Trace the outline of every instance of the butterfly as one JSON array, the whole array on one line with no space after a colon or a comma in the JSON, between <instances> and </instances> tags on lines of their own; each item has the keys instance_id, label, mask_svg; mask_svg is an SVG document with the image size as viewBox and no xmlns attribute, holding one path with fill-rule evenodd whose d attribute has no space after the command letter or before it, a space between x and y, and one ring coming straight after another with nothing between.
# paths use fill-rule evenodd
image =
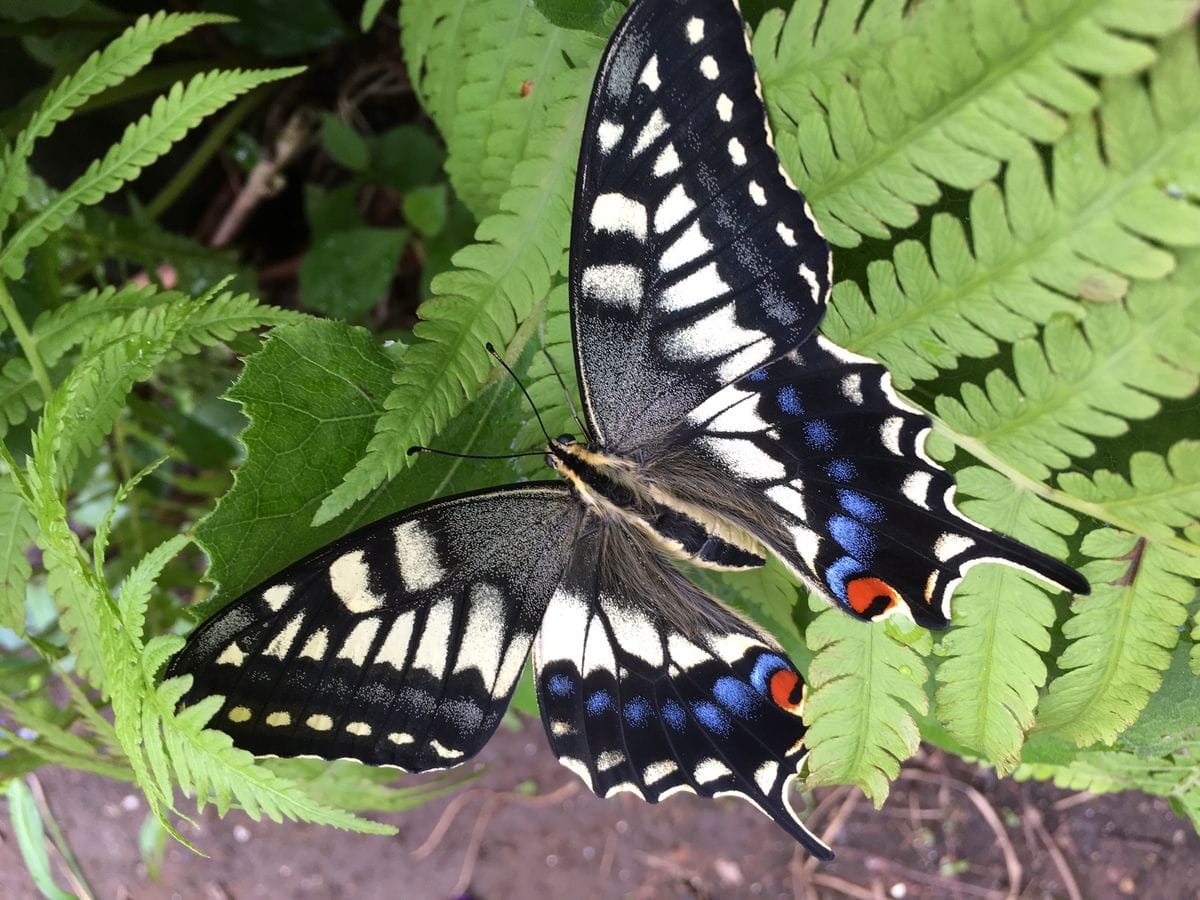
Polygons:
<instances>
[{"instance_id":1,"label":"butterfly","mask_svg":"<svg viewBox=\"0 0 1200 900\"><path fill-rule=\"evenodd\" d=\"M477 754L498 726L532 647L540 715L556 757L602 798L627 791L654 803L678 791L745 798L819 858L833 854L799 819L787 798L805 757L804 681L775 639L697 586L674 563L731 571L761 567L772 553L806 585L852 616L871 623L899 613L930 629L948 626L951 594L969 566L985 561L1017 566L1073 592L1087 593L1088 583L1068 566L965 518L953 505L954 479L923 452L930 421L896 395L885 368L816 335L831 285L831 254L808 206L778 162L742 18L734 0L635 0L613 34L599 68L583 133L571 233L570 309L586 441L567 435L549 441L545 459L562 480L518 484L437 500L372 523L295 563L225 607L195 631L166 673L194 677L183 703L224 696L213 724L254 754L353 759L417 772L453 766Z\"/></svg>"}]
</instances>

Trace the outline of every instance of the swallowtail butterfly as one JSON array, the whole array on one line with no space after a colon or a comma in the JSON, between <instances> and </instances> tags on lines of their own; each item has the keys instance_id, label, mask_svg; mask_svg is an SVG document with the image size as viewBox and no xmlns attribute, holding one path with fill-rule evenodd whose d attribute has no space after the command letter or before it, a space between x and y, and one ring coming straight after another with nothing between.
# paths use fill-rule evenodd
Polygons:
<instances>
[{"instance_id":1,"label":"swallowtail butterfly","mask_svg":"<svg viewBox=\"0 0 1200 900\"><path fill-rule=\"evenodd\" d=\"M690 582L670 560L732 571L762 566L769 550L809 587L854 617L873 622L899 612L932 629L948 625L951 594L967 568L981 560L1016 565L1078 594L1089 585L1068 566L966 519L953 507L954 479L922 452L930 421L895 395L885 369L816 335L832 279L829 246L775 154L746 34L735 0L635 0L611 38L596 80L583 137L571 234L570 297L575 352L589 441L551 440L545 459L564 481L513 485L432 502L375 522L299 561L223 609L194 633L167 673L195 676L185 704L217 693L226 699L213 723L252 753L352 759L419 772L456 765L477 753L497 727L532 646L542 720L557 758L604 798L625 790L654 802L678 791L745 797L818 857L832 854L799 820L787 799L805 755L802 677L772 638Z\"/></svg>"}]
</instances>

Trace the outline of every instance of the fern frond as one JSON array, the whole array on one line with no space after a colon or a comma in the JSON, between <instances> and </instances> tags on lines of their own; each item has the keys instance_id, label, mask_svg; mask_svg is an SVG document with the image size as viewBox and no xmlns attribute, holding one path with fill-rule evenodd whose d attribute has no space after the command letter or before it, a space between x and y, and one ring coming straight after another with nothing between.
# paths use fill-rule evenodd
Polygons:
<instances>
[{"instance_id":1,"label":"fern frond","mask_svg":"<svg viewBox=\"0 0 1200 900\"><path fill-rule=\"evenodd\" d=\"M1073 614L1062 629L1070 643L1057 662L1064 674L1053 680L1038 713L1038 728L1082 746L1098 741L1110 742L1135 720L1159 685L1187 616L1187 605L1194 599L1196 578L1200 578L1200 550L1175 538L1174 528L1191 526L1200 514L1200 442L1182 442L1173 447L1166 461L1150 452L1133 455L1130 482L1110 472L1098 472L1091 482L1079 475L1063 476L1064 485L1075 484L1072 494L1103 508L1119 508L1122 520L1146 525L1141 535L1101 527L1086 536L1081 550L1095 561L1084 568L1095 593L1076 602Z\"/></svg>"},{"instance_id":2,"label":"fern frond","mask_svg":"<svg viewBox=\"0 0 1200 900\"><path fill-rule=\"evenodd\" d=\"M202 25L233 21L229 16L213 14L169 14L161 12L153 16L143 16L105 48L90 55L78 69L49 92L10 148L6 148L2 177L0 181L0 233L4 230L9 217L28 188L27 162L36 140L50 135L56 126L67 119L89 99L129 78L145 67L158 49Z\"/></svg>"},{"instance_id":3,"label":"fern frond","mask_svg":"<svg viewBox=\"0 0 1200 900\"><path fill-rule=\"evenodd\" d=\"M900 763L916 751L921 737L912 711L923 714L929 710L924 687L929 672L924 658L932 648L929 633L920 629L900 640L893 625L866 628L843 613L821 603L822 610L806 631L805 641L815 655L809 669L808 685L811 691L805 705L805 718L810 726L805 738L810 747L808 785L857 784L879 807L887 797L890 783L898 774Z\"/></svg>"},{"instance_id":4,"label":"fern frond","mask_svg":"<svg viewBox=\"0 0 1200 900\"><path fill-rule=\"evenodd\" d=\"M1200 276L1200 254L1190 250L1181 256L1179 269L1165 281L1136 283L1124 303L1094 306L1080 326L1064 316L1050 321L1040 340L1026 339L1013 346L1013 377L1000 368L988 374L982 386L968 383L962 389L961 400L939 396L936 411L944 424L981 445L1030 477L1044 481L1052 470L1067 468L1073 459L1091 456L1095 449L1092 437L1112 437L1128 431L1128 420L1150 418L1161 409L1160 397L1185 398L1200 388L1200 296L1194 288Z\"/></svg>"},{"instance_id":5,"label":"fern frond","mask_svg":"<svg viewBox=\"0 0 1200 900\"><path fill-rule=\"evenodd\" d=\"M778 144L784 164L803 189L832 243L855 247L865 237L888 238L892 228L911 226L920 210L940 196L939 182L964 190L974 190L995 175L1003 161L1020 152L1029 140L1052 144L1064 133L1066 117L1091 110L1098 98L1084 76L1130 75L1154 62L1153 45L1140 38L1162 35L1185 24L1191 13L1174 0L1159 0L1139 16L1131 16L1127 0L1094 0L1088 4L1048 3L1023 6L1003 0L983 0L965 6L949 2L922 4L907 18L904 36L880 54L867 53L857 65L847 64L847 77L823 84L797 82L800 89L767 92L772 119L780 129ZM799 4L792 14L813 22L815 2ZM814 110L814 98L829 112L827 118Z\"/></svg>"},{"instance_id":6,"label":"fern frond","mask_svg":"<svg viewBox=\"0 0 1200 900\"><path fill-rule=\"evenodd\" d=\"M98 327L132 311L172 301L181 297L179 293L159 290L152 286L138 287L130 285L119 289L111 287L91 291L54 310L40 313L31 330L33 344L46 366L52 367L69 351L94 334ZM15 357L6 363L0 375L0 437L4 436L10 426L22 423L28 414L41 408L44 398L27 360L23 357Z\"/></svg>"},{"instance_id":7,"label":"fern frond","mask_svg":"<svg viewBox=\"0 0 1200 900\"><path fill-rule=\"evenodd\" d=\"M254 87L296 74L300 68L256 71L217 71L198 74L186 84L176 83L168 94L157 99L150 112L128 127L121 138L101 159L94 162L76 181L24 222L0 252L0 271L13 278L20 276L26 254L42 242L81 206L93 204L135 178L206 117Z\"/></svg>"},{"instance_id":8,"label":"fern frond","mask_svg":"<svg viewBox=\"0 0 1200 900\"><path fill-rule=\"evenodd\" d=\"M897 245L892 262L877 261L868 267L869 302L854 282L840 282L822 329L834 340L885 361L901 386L953 367L961 356L986 357L996 354L999 342L1033 336L1034 326L1061 312L1081 317L1080 300L1114 301L1125 295L1131 279L1160 280L1176 266L1172 249L1200 244L1200 211L1186 190L1171 185L1188 183L1200 162L1200 92L1184 93L1179 83L1200 79L1195 47L1185 35L1164 42L1147 90L1136 78L1105 81L1098 132L1093 117L1078 117L1052 150L1053 189L1037 153L1028 146L1010 155L1002 190L990 181L973 192L968 217L971 229L969 240L959 220L944 212L933 217L929 251L912 240Z\"/></svg>"},{"instance_id":9,"label":"fern frond","mask_svg":"<svg viewBox=\"0 0 1200 900\"><path fill-rule=\"evenodd\" d=\"M12 474L4 473L0 475L0 626L21 634L25 631L25 598L26 586L32 573L32 568L26 556L26 550L33 542L36 529L36 522Z\"/></svg>"},{"instance_id":10,"label":"fern frond","mask_svg":"<svg viewBox=\"0 0 1200 900\"><path fill-rule=\"evenodd\" d=\"M457 268L434 279L435 297L420 307L421 321L413 331L422 340L407 350L366 455L321 505L313 524L328 521L408 465L407 448L428 442L477 391L493 366L484 346L490 341L498 347L505 347L534 306L548 294L563 259L568 238L577 146L590 88L590 66L581 68L564 72L549 88L559 99L548 109L530 156L518 166L501 204L502 212L483 221L476 235L479 242L460 251L453 260Z\"/></svg>"},{"instance_id":11,"label":"fern frond","mask_svg":"<svg viewBox=\"0 0 1200 900\"><path fill-rule=\"evenodd\" d=\"M1025 734L1033 724L1039 689L1045 684L1048 672L1042 656L1050 650L1055 608L1042 587L1010 567L989 566L972 569L954 595L954 627L943 636L934 651L944 658L936 668L936 714L955 740L1006 773L1018 764ZM975 466L956 473L961 491L979 499L961 502L964 513L1061 559L1068 553L1061 535L1073 533L1078 524L1073 516L1035 496L1017 490L1009 480L989 469Z\"/></svg>"}]
</instances>

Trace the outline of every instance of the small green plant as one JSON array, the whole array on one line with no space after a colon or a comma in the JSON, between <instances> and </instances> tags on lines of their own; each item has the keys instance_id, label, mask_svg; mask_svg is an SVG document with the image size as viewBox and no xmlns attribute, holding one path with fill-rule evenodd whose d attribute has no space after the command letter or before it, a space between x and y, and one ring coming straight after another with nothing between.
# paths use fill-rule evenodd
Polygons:
<instances>
[{"instance_id":1,"label":"small green plant","mask_svg":"<svg viewBox=\"0 0 1200 900\"><path fill-rule=\"evenodd\" d=\"M1008 568L973 569L956 596L954 627L942 634L863 625L806 599L782 569L710 578L706 586L766 624L809 676L810 784L856 783L878 803L921 738L1005 772L1098 791L1138 788L1162 796L1200 823L1200 629L1195 598L1200 569L1200 451L1194 407L1200 376L1200 74L1190 5L1169 0L1066 3L796 2L757 21L753 45L780 154L835 247L836 292L823 330L838 343L887 363L900 390L935 419L931 452L957 472L964 512L1082 568L1094 593L1071 604ZM179 591L200 581L191 538L209 555L213 596L197 591L189 615L199 618L304 553L372 518L435 496L539 474L535 467L405 456L414 443L489 454L536 447L541 439L511 382L494 380L486 342L505 349L553 429L572 430L561 390L541 347L573 378L564 276L578 142L595 68L621 4L563 19L565 4L504 0L409 0L400 5L400 39L418 100L443 137L449 192L435 172L403 185L408 234L431 243L446 233L458 198L479 228L433 281L414 333L385 346L364 330L266 306L218 286L190 292L83 281L70 260L98 229L92 212L210 113L293 70L204 72L172 88L73 184L52 191L28 168L32 147L90 99L141 71L156 48L219 16L165 14L142 20L43 96L5 148L0 171L0 433L0 621L11 633L1 676L0 776L13 779L43 764L67 765L138 783L165 827L176 791L258 813L381 831L352 812L403 808L451 785L391 788L391 773L298 761L255 761L206 725L207 705L175 713L180 683L157 681L181 631ZM170 386L184 401L223 341L242 349L246 367L229 393L249 419L236 481L197 485L186 445L149 434L136 385ZM395 234L384 252L368 251L370 284L337 298L320 268L300 276L306 306L358 320L397 257ZM388 183L371 143L328 118L320 140L358 185ZM332 192L310 195L310 216L333 261L367 229ZM166 497L224 495L168 511ZM13 789L28 835L38 830L18 787ZM49 684L63 685L70 703L52 704ZM210 273L220 256L195 253ZM261 347L250 332L272 326ZM534 709L528 690L514 706Z\"/></svg>"}]
</instances>

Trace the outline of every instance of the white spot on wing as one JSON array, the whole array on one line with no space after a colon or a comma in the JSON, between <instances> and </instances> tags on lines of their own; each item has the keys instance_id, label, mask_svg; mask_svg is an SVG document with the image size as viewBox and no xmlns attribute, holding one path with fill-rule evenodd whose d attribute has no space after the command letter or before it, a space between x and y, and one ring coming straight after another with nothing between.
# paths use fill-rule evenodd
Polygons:
<instances>
[{"instance_id":1,"label":"white spot on wing","mask_svg":"<svg viewBox=\"0 0 1200 900\"><path fill-rule=\"evenodd\" d=\"M586 631L588 620L588 608L582 599L561 588L556 591L547 607L538 635L538 656L543 666L548 663L560 660L572 661L578 666L580 661L570 650L580 646L580 638Z\"/></svg>"},{"instance_id":2,"label":"white spot on wing","mask_svg":"<svg viewBox=\"0 0 1200 900\"><path fill-rule=\"evenodd\" d=\"M452 600L444 599L434 604L429 610L413 663L413 667L425 670L435 678L440 678L447 664L447 652L449 645L454 606Z\"/></svg>"},{"instance_id":3,"label":"white spot on wing","mask_svg":"<svg viewBox=\"0 0 1200 900\"><path fill-rule=\"evenodd\" d=\"M711 396L692 411L688 416L689 423L696 425L703 425L714 419L725 411L750 399L758 397L756 393L740 390L734 385L729 385Z\"/></svg>"},{"instance_id":4,"label":"white spot on wing","mask_svg":"<svg viewBox=\"0 0 1200 900\"><path fill-rule=\"evenodd\" d=\"M709 643L718 657L728 664L733 665L740 661L749 650L763 648L762 642L740 632L729 632L723 634L710 636Z\"/></svg>"},{"instance_id":5,"label":"white spot on wing","mask_svg":"<svg viewBox=\"0 0 1200 900\"><path fill-rule=\"evenodd\" d=\"M643 780L646 785L651 785L678 771L678 766L676 762L672 760L663 760L647 765L643 772Z\"/></svg>"},{"instance_id":6,"label":"white spot on wing","mask_svg":"<svg viewBox=\"0 0 1200 900\"><path fill-rule=\"evenodd\" d=\"M346 659L359 666L363 665L365 661L380 624L380 619L376 617L371 617L356 624L348 636L337 654L338 658Z\"/></svg>"},{"instance_id":7,"label":"white spot on wing","mask_svg":"<svg viewBox=\"0 0 1200 900\"><path fill-rule=\"evenodd\" d=\"M761 185L756 181L751 181L748 186L748 192L753 202L758 206L765 206L767 202L765 192Z\"/></svg>"},{"instance_id":8,"label":"white spot on wing","mask_svg":"<svg viewBox=\"0 0 1200 900\"><path fill-rule=\"evenodd\" d=\"M638 138L631 152L631 156L635 157L652 144L667 130L668 125L661 110L656 109L639 134Z\"/></svg>"},{"instance_id":9,"label":"white spot on wing","mask_svg":"<svg viewBox=\"0 0 1200 900\"><path fill-rule=\"evenodd\" d=\"M325 655L327 648L328 632L326 628L321 628L312 634L307 640L299 655L301 657L320 661Z\"/></svg>"},{"instance_id":10,"label":"white spot on wing","mask_svg":"<svg viewBox=\"0 0 1200 900\"><path fill-rule=\"evenodd\" d=\"M473 667L480 672L484 684L490 687L500 666L504 642L506 619L502 594L495 586L481 582L473 587L471 593L471 604L468 623L458 650L455 672L460 672Z\"/></svg>"},{"instance_id":11,"label":"white spot on wing","mask_svg":"<svg viewBox=\"0 0 1200 900\"><path fill-rule=\"evenodd\" d=\"M387 664L399 671L403 669L406 661L412 634L415 612L410 610L396 617L383 643L374 660L375 664Z\"/></svg>"},{"instance_id":12,"label":"white spot on wing","mask_svg":"<svg viewBox=\"0 0 1200 900\"><path fill-rule=\"evenodd\" d=\"M639 611L626 605L620 604L602 596L600 602L601 608L611 627L615 641L622 650L639 658L653 668L660 668L664 661L661 637L649 619Z\"/></svg>"},{"instance_id":13,"label":"white spot on wing","mask_svg":"<svg viewBox=\"0 0 1200 900\"><path fill-rule=\"evenodd\" d=\"M665 148L661 151L653 167L653 174L657 177L663 177L676 171L680 168L681 163L673 143L668 143Z\"/></svg>"},{"instance_id":14,"label":"white spot on wing","mask_svg":"<svg viewBox=\"0 0 1200 900\"><path fill-rule=\"evenodd\" d=\"M689 42L694 45L699 43L703 39L705 31L705 25L703 20L697 17L692 17L688 22L686 26L686 31Z\"/></svg>"},{"instance_id":15,"label":"white spot on wing","mask_svg":"<svg viewBox=\"0 0 1200 900\"><path fill-rule=\"evenodd\" d=\"M688 669L706 663L712 659L710 654L679 634L673 633L668 636L668 649L672 663L684 669Z\"/></svg>"},{"instance_id":16,"label":"white spot on wing","mask_svg":"<svg viewBox=\"0 0 1200 900\"><path fill-rule=\"evenodd\" d=\"M699 68L701 73L709 80L714 80L719 77L719 67L715 59L710 55L706 55L701 61Z\"/></svg>"},{"instance_id":17,"label":"white spot on wing","mask_svg":"<svg viewBox=\"0 0 1200 900\"><path fill-rule=\"evenodd\" d=\"M663 305L667 311L676 311L699 304L723 295L729 291L730 287L720 276L715 262L711 262L686 277L674 283L663 292ZM678 333L687 332L697 326L693 325ZM728 315L732 317L731 307Z\"/></svg>"},{"instance_id":18,"label":"white spot on wing","mask_svg":"<svg viewBox=\"0 0 1200 900\"><path fill-rule=\"evenodd\" d=\"M283 584L270 587L263 592L263 600L272 612L278 612L289 598L293 590L291 585Z\"/></svg>"},{"instance_id":19,"label":"white spot on wing","mask_svg":"<svg viewBox=\"0 0 1200 900\"><path fill-rule=\"evenodd\" d=\"M761 340L747 346L725 359L718 368L718 377L723 381L731 381L756 368L767 360L771 354L774 346L773 342L766 340Z\"/></svg>"},{"instance_id":20,"label":"white spot on wing","mask_svg":"<svg viewBox=\"0 0 1200 900\"><path fill-rule=\"evenodd\" d=\"M309 728L318 731L327 731L332 729L333 721L330 716L323 714L311 714L306 721Z\"/></svg>"},{"instance_id":21,"label":"white spot on wing","mask_svg":"<svg viewBox=\"0 0 1200 900\"><path fill-rule=\"evenodd\" d=\"M742 327L736 320L733 304L724 304L695 322L674 332L663 344L668 355L678 359L709 359L726 356L763 340L765 336L760 332Z\"/></svg>"},{"instance_id":22,"label":"white spot on wing","mask_svg":"<svg viewBox=\"0 0 1200 900\"><path fill-rule=\"evenodd\" d=\"M909 474L904 480L901 487L901 492L907 499L920 508L928 509L928 492L933 477L929 472L918 471Z\"/></svg>"},{"instance_id":23,"label":"white spot on wing","mask_svg":"<svg viewBox=\"0 0 1200 900\"><path fill-rule=\"evenodd\" d=\"M401 578L408 591L413 592L430 589L444 578L445 572L441 565L434 540L427 530L417 521L409 521L398 526L394 531L398 566Z\"/></svg>"},{"instance_id":24,"label":"white spot on wing","mask_svg":"<svg viewBox=\"0 0 1200 900\"><path fill-rule=\"evenodd\" d=\"M643 294L642 273L639 267L627 264L607 264L589 266L583 271L581 288L584 296L609 304L627 306L634 310L639 309Z\"/></svg>"},{"instance_id":25,"label":"white spot on wing","mask_svg":"<svg viewBox=\"0 0 1200 900\"><path fill-rule=\"evenodd\" d=\"M495 696L505 695L512 689L520 675L528 654L528 644L529 636L525 634L517 634L512 639L507 647L492 691Z\"/></svg>"},{"instance_id":26,"label":"white spot on wing","mask_svg":"<svg viewBox=\"0 0 1200 900\"><path fill-rule=\"evenodd\" d=\"M847 400L856 405L861 405L864 401L861 386L861 375L858 373L853 373L844 377L840 384L841 392Z\"/></svg>"},{"instance_id":27,"label":"white spot on wing","mask_svg":"<svg viewBox=\"0 0 1200 900\"><path fill-rule=\"evenodd\" d=\"M599 671L616 675L616 664L611 644L604 628L600 627L599 623L593 621L587 631L581 672L585 679L594 672Z\"/></svg>"},{"instance_id":28,"label":"white spot on wing","mask_svg":"<svg viewBox=\"0 0 1200 900\"><path fill-rule=\"evenodd\" d=\"M788 485L776 485L767 489L765 493L771 501L792 515L802 520L807 520L807 515L802 493L798 490Z\"/></svg>"},{"instance_id":29,"label":"white spot on wing","mask_svg":"<svg viewBox=\"0 0 1200 900\"><path fill-rule=\"evenodd\" d=\"M355 721L345 725L345 730L349 733L358 736L366 737L371 735L372 729L369 723L359 721Z\"/></svg>"},{"instance_id":30,"label":"white spot on wing","mask_svg":"<svg viewBox=\"0 0 1200 900\"><path fill-rule=\"evenodd\" d=\"M756 770L754 777L756 783L761 791L765 794L770 794L777 778L778 770L778 763L772 760L764 763Z\"/></svg>"},{"instance_id":31,"label":"white spot on wing","mask_svg":"<svg viewBox=\"0 0 1200 900\"><path fill-rule=\"evenodd\" d=\"M785 225L782 221L777 226L776 231L787 246L792 247L797 247L797 242L794 230Z\"/></svg>"},{"instance_id":32,"label":"white spot on wing","mask_svg":"<svg viewBox=\"0 0 1200 900\"><path fill-rule=\"evenodd\" d=\"M464 756L464 751L449 748L443 745L435 739L432 739L429 744L430 748L440 757L447 759L455 759Z\"/></svg>"},{"instance_id":33,"label":"white spot on wing","mask_svg":"<svg viewBox=\"0 0 1200 900\"><path fill-rule=\"evenodd\" d=\"M657 233L661 234L668 231L694 211L696 207L694 202L689 196L681 183L674 186L656 210L654 218L654 228Z\"/></svg>"},{"instance_id":34,"label":"white spot on wing","mask_svg":"<svg viewBox=\"0 0 1200 900\"><path fill-rule=\"evenodd\" d=\"M710 432L747 433L757 433L769 429L769 424L759 416L757 409L757 394L743 393L743 399L730 406L711 420L707 427Z\"/></svg>"},{"instance_id":35,"label":"white spot on wing","mask_svg":"<svg viewBox=\"0 0 1200 900\"><path fill-rule=\"evenodd\" d=\"M276 711L269 714L265 720L267 725L271 727L284 727L291 725L291 716L289 712L285 711Z\"/></svg>"},{"instance_id":36,"label":"white spot on wing","mask_svg":"<svg viewBox=\"0 0 1200 900\"><path fill-rule=\"evenodd\" d=\"M248 707L242 706L236 706L228 711L227 716L230 721L237 723L243 723L250 720L252 716L252 712Z\"/></svg>"},{"instance_id":37,"label":"white spot on wing","mask_svg":"<svg viewBox=\"0 0 1200 900\"><path fill-rule=\"evenodd\" d=\"M639 81L644 84L652 91L657 91L661 83L658 71L658 62L657 55L653 55L644 68Z\"/></svg>"},{"instance_id":38,"label":"white spot on wing","mask_svg":"<svg viewBox=\"0 0 1200 900\"><path fill-rule=\"evenodd\" d=\"M279 659L285 658L298 633L304 618L304 613L302 612L292 618L284 628L269 643L264 653L269 656L273 656Z\"/></svg>"},{"instance_id":39,"label":"white spot on wing","mask_svg":"<svg viewBox=\"0 0 1200 900\"><path fill-rule=\"evenodd\" d=\"M596 766L599 771L604 772L623 764L626 760L625 754L615 751L608 750L600 753L596 761Z\"/></svg>"},{"instance_id":40,"label":"white spot on wing","mask_svg":"<svg viewBox=\"0 0 1200 900\"><path fill-rule=\"evenodd\" d=\"M415 743L415 738L410 734L398 732L393 732L388 735L389 741L399 746Z\"/></svg>"},{"instance_id":41,"label":"white spot on wing","mask_svg":"<svg viewBox=\"0 0 1200 900\"><path fill-rule=\"evenodd\" d=\"M734 137L729 140L727 147L729 155L734 164L739 166L743 166L747 163L747 158L744 146L738 138Z\"/></svg>"},{"instance_id":42,"label":"white spot on wing","mask_svg":"<svg viewBox=\"0 0 1200 900\"><path fill-rule=\"evenodd\" d=\"M706 784L731 774L731 770L723 763L713 758L706 758L697 765L694 774L694 780L699 784Z\"/></svg>"},{"instance_id":43,"label":"white spot on wing","mask_svg":"<svg viewBox=\"0 0 1200 900\"><path fill-rule=\"evenodd\" d=\"M626 233L631 234L640 241L645 241L647 230L647 211L643 204L634 199L618 193L605 193L596 197L590 216L590 224L597 232Z\"/></svg>"},{"instance_id":44,"label":"white spot on wing","mask_svg":"<svg viewBox=\"0 0 1200 900\"><path fill-rule=\"evenodd\" d=\"M971 548L975 544L974 540L964 535L949 532L945 532L938 537L934 547L934 552L937 559L944 562L949 560Z\"/></svg>"},{"instance_id":45,"label":"white spot on wing","mask_svg":"<svg viewBox=\"0 0 1200 900\"><path fill-rule=\"evenodd\" d=\"M587 766L581 760L563 756L558 758L560 763L581 778L587 785L590 790L592 786L591 773Z\"/></svg>"},{"instance_id":46,"label":"white spot on wing","mask_svg":"<svg viewBox=\"0 0 1200 900\"><path fill-rule=\"evenodd\" d=\"M601 122L597 130L597 134L599 139L602 153L608 153L620 140L624 130L624 126L620 124L606 120Z\"/></svg>"},{"instance_id":47,"label":"white spot on wing","mask_svg":"<svg viewBox=\"0 0 1200 900\"><path fill-rule=\"evenodd\" d=\"M760 481L778 481L786 476L786 468L781 462L763 451L751 441L734 438L703 437L700 442L713 455L736 477Z\"/></svg>"},{"instance_id":48,"label":"white spot on wing","mask_svg":"<svg viewBox=\"0 0 1200 900\"><path fill-rule=\"evenodd\" d=\"M732 118L733 108L733 104L731 100L725 93L721 93L716 102L716 109L720 119L725 122L730 122Z\"/></svg>"},{"instance_id":49,"label":"white spot on wing","mask_svg":"<svg viewBox=\"0 0 1200 900\"><path fill-rule=\"evenodd\" d=\"M816 558L820 543L820 538L814 531L799 525L788 526L788 530L792 536L794 545L801 558L812 572L816 571Z\"/></svg>"},{"instance_id":50,"label":"white spot on wing","mask_svg":"<svg viewBox=\"0 0 1200 900\"><path fill-rule=\"evenodd\" d=\"M699 221L694 221L663 253L659 263L661 271L666 272L673 270L691 262L707 254L713 247L712 243L705 238L701 230Z\"/></svg>"},{"instance_id":51,"label":"white spot on wing","mask_svg":"<svg viewBox=\"0 0 1200 900\"><path fill-rule=\"evenodd\" d=\"M383 605L384 599L371 593L369 586L369 571L363 550L354 550L343 555L333 562L329 569L330 584L334 593L342 602L348 611L354 614L362 614L374 611Z\"/></svg>"},{"instance_id":52,"label":"white spot on wing","mask_svg":"<svg viewBox=\"0 0 1200 900\"><path fill-rule=\"evenodd\" d=\"M239 668L243 663L245 658L245 654L235 642L231 642L220 655L215 662L219 665L231 665Z\"/></svg>"},{"instance_id":53,"label":"white spot on wing","mask_svg":"<svg viewBox=\"0 0 1200 900\"><path fill-rule=\"evenodd\" d=\"M880 427L880 438L885 448L894 455L903 456L899 441L904 421L899 416L888 417Z\"/></svg>"},{"instance_id":54,"label":"white spot on wing","mask_svg":"<svg viewBox=\"0 0 1200 900\"><path fill-rule=\"evenodd\" d=\"M819 282L815 272L810 267L805 264L801 264L799 268L799 273L809 285L813 299L817 300L821 299L822 294Z\"/></svg>"}]
</instances>

